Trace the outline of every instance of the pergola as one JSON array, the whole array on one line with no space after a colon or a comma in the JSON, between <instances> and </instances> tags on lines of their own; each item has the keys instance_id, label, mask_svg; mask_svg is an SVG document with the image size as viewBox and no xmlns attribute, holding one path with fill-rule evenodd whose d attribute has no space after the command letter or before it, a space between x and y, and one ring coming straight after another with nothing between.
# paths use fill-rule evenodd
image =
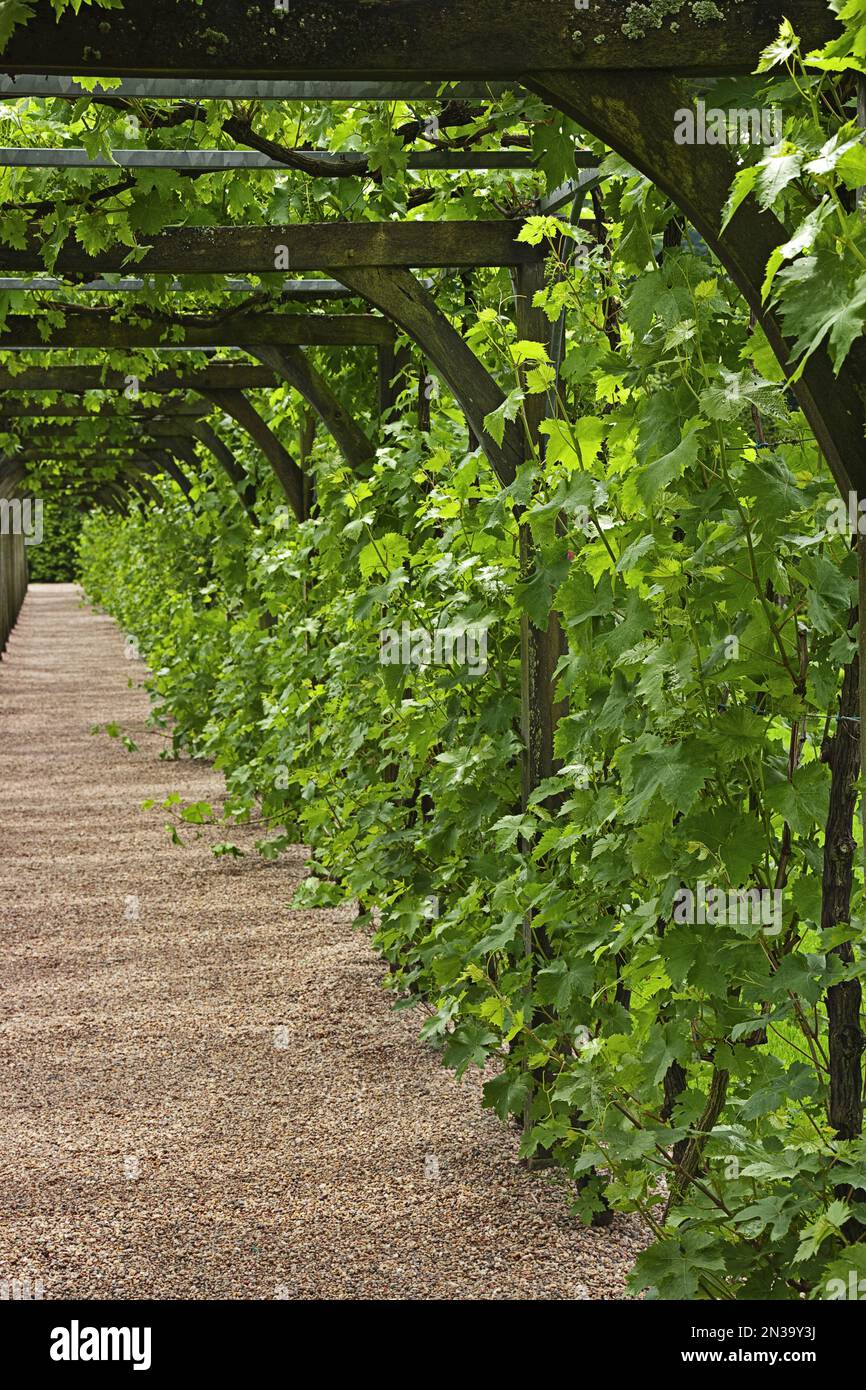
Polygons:
<instances>
[{"instance_id":1,"label":"pergola","mask_svg":"<svg viewBox=\"0 0 866 1390\"><path fill-rule=\"evenodd\" d=\"M679 207L733 279L785 370L793 358L779 319L761 297L767 262L789 235L776 216L747 199L721 231L737 158L726 146L675 144L676 113L692 104L690 78L746 75L787 18L808 48L824 44L836 31L825 0L682 0L679 5L636 6L622 0L346 0L293 0L287 12L234 0L125 0L120 9L67 9L58 23L50 0L33 0L33 19L15 30L1 58L3 100L82 95L73 78L121 78L121 85L94 97L111 105L170 98L187 104L191 121L201 103L214 99L351 101L436 96L442 84L458 83L446 95L477 98L523 87L566 115L645 175ZM58 396L100 391L107 434L100 455L117 447L126 462L123 477L101 494L106 506L125 506L125 487L151 497L150 473L164 471L186 493L198 442L225 468L251 518L257 517L250 482L201 410L216 405L247 432L270 463L299 522L309 515L310 489L304 470L254 407L248 392L288 383L329 430L350 468L362 476L371 469L376 444L303 348L324 345L378 353L380 410L388 416L400 367L397 332L411 340L452 391L503 488L539 444L513 422L494 440L483 421L505 402L502 390L437 301L428 273L501 266L511 275L519 336L553 346L556 332L532 302L545 277L545 250L516 240L520 227L506 222L407 222L169 228L150 237L135 276L318 274L300 296L306 304L351 295L375 312L295 315L277 310L191 325L91 314L40 339L27 319L15 316L0 346L92 349L155 346L178 352L233 346L261 365L217 363L169 369L139 383L142 394L166 395L166 409L144 415L126 433L125 375L89 366L0 370L0 428L33 418L85 420L81 404L36 409L23 400L43 391ZM866 351L860 339L837 375L823 346L814 352L790 384L841 492L866 497ZM234 118L223 129L244 151L115 151L119 170L159 166L189 173L292 168L341 179L362 175L366 162L350 152L296 151L289 155ZM521 636L525 797L554 770L554 676L563 638L555 617L542 632L525 617ZM144 283L127 270L128 246L91 254L73 240L61 248L47 278L43 248L33 239L21 247L0 249L2 285L57 292L70 280L95 292L138 292ZM0 463L0 498L21 484L27 457L57 457L82 434L75 424L55 428ZM2 546L0 649L18 610L27 576L21 545ZM470 157L412 157L413 168L532 168L525 149ZM105 168L112 160L85 160L80 150L0 151L0 164ZM541 202L540 211L579 201L597 174L579 152L573 181ZM523 573L534 564L530 528L520 526ZM542 402L527 398L530 433L542 422Z\"/></svg>"},{"instance_id":2,"label":"pergola","mask_svg":"<svg viewBox=\"0 0 866 1390\"><path fill-rule=\"evenodd\" d=\"M686 80L694 76L748 74L786 16L809 47L833 37L834 23L823 0L721 0L713 7L684 0L674 19L643 20L622 0L597 0L585 9L569 0L370 0L293 0L287 13L234 0L126 0L121 9L66 11L58 23L49 0L36 0L34 17L13 34L1 58L4 97L74 93L73 76L124 80L105 100L171 96L193 103L224 95L274 101L297 93L320 100L391 99L402 93L432 95L441 83L458 82L471 93L526 87L621 155L671 197L731 274L784 367L792 355L777 318L760 296L767 260L787 234L774 215L745 202L722 233L722 213L737 166L726 147L674 144L675 113L692 102ZM183 347L232 343L265 363L271 380L289 381L317 413L354 469L368 467L375 445L302 350L304 341L375 345L380 355L380 404L386 410L394 368L394 328L408 336L451 388L503 487L512 482L529 446L517 424L507 424L500 444L485 431L483 418L503 404L503 392L463 339L416 272L484 266L506 266L513 280L519 335L549 342L550 327L531 301L544 276L544 250L515 240L519 228L504 222L406 222L170 229L154 235L136 269L144 275L261 274L276 270L321 272L378 311L371 315L292 316L275 312L227 329L187 327ZM866 363L859 343L837 377L825 350L816 350L792 387L841 491L866 495ZM526 786L534 786L552 767L553 675L561 641L554 622L544 634L527 623L524 638ZM224 387L181 373L178 382L234 416L268 456L298 517L307 515L302 471L238 387ZM52 346L178 346L172 328L94 320L55 331ZM52 276L98 278L123 271L128 249L119 247L92 256L72 241L59 251ZM0 250L0 273L35 273L45 264L39 244ZM34 346L32 327L16 319L5 346ZM34 390L30 371L0 380L3 392ZM343 178L350 172L337 158L332 173ZM531 563L529 534L524 535L524 562ZM259 147L269 164L282 157ZM588 185L577 179L566 196ZM249 131L230 131L248 144ZM60 379L52 367L42 381Z\"/></svg>"}]
</instances>

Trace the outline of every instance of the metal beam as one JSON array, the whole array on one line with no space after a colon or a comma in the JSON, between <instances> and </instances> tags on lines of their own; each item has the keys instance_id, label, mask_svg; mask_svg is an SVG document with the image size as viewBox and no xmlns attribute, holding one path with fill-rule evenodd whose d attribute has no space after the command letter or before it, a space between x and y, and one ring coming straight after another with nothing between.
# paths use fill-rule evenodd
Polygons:
<instances>
[{"instance_id":1,"label":"metal beam","mask_svg":"<svg viewBox=\"0 0 866 1390\"><path fill-rule=\"evenodd\" d=\"M9 316L0 332L0 350L49 350L69 348L156 348L168 351L184 351L210 347L245 347L295 345L318 346L382 345L394 342L395 330L386 320L369 314L347 314L330 316L310 314L238 314L221 322L199 326L125 322L95 314L69 318L63 327L51 328L44 338L39 331L39 319L33 316Z\"/></svg>"},{"instance_id":2,"label":"metal beam","mask_svg":"<svg viewBox=\"0 0 866 1390\"><path fill-rule=\"evenodd\" d=\"M65 280L46 276L33 278L0 277L0 292L59 292L73 289L77 292L134 293L157 286L156 282L138 278L102 278L81 284L71 284ZM325 278L285 280L280 288L268 291L288 301L310 302L359 298L337 280ZM263 286L246 279L226 277L220 292L250 294L262 292ZM158 286L176 293L190 293L190 287L177 279L168 286ZM424 280L428 288L433 284L432 280Z\"/></svg>"},{"instance_id":3,"label":"metal beam","mask_svg":"<svg viewBox=\"0 0 866 1390\"><path fill-rule=\"evenodd\" d=\"M237 366L233 364L216 364L205 367L176 371L162 371L142 379L119 371L107 371L100 367L74 367L30 368L15 373L0 367L0 391L35 393L47 392L79 394L91 390L123 395L137 385L139 394L197 390L201 387L224 390L272 389L280 384L274 373L262 367Z\"/></svg>"},{"instance_id":4,"label":"metal beam","mask_svg":"<svg viewBox=\"0 0 866 1390\"><path fill-rule=\"evenodd\" d=\"M601 184L602 178L597 168L588 168L581 171L577 179L569 180L541 198L538 204L538 210L540 214L549 214L566 205L571 204L580 193L587 192Z\"/></svg>"},{"instance_id":5,"label":"metal beam","mask_svg":"<svg viewBox=\"0 0 866 1390\"><path fill-rule=\"evenodd\" d=\"M212 79L158 78L145 77L125 77L119 85L111 87L109 95L125 99L198 101L205 100L297 102L344 102L437 100L443 83L403 79L390 82L360 81L292 81ZM35 97L39 98L100 96L101 92L89 93L70 76L20 75L15 78L4 73L0 78L0 98L5 100ZM442 94L443 99L493 100L507 90L504 84L477 80L448 84Z\"/></svg>"},{"instance_id":6,"label":"metal beam","mask_svg":"<svg viewBox=\"0 0 866 1390\"><path fill-rule=\"evenodd\" d=\"M197 402L181 401L158 409L142 410L132 410L128 412L113 411L109 414L103 410L92 410L83 405L48 403L43 404L21 403L10 401L0 406L0 431L10 420L33 418L83 419L97 421L108 419L115 421L145 422L159 420L168 421L179 417L196 422L205 418L208 411Z\"/></svg>"},{"instance_id":7,"label":"metal beam","mask_svg":"<svg viewBox=\"0 0 866 1390\"><path fill-rule=\"evenodd\" d=\"M592 8L564 0L411 0L293 0L287 13L276 11L274 4L242 5L239 0L209 0L206 6L178 0L125 0L122 8L107 10L90 5L56 15L51 0L34 0L32 18L15 28L2 56L3 70L10 73L287 80L389 80L473 79L518 80L528 71L573 74L585 71L660 69L687 72L739 73L752 71L760 53L777 35L781 19L788 18L807 50L837 35L840 29L824 0L721 0L721 6L683 5L664 22L643 25L624 0L593 0Z\"/></svg>"},{"instance_id":8,"label":"metal beam","mask_svg":"<svg viewBox=\"0 0 866 1390\"><path fill-rule=\"evenodd\" d=\"M332 272L351 267L458 267L509 266L533 262L539 255L538 249L516 239L522 224L514 221L454 221L428 222L337 222L275 226L193 227L171 229L154 235L137 265L143 272L176 274L271 273L279 269L305 270L327 269ZM130 255L130 247L118 244L92 256L72 237L59 251L54 266L55 272L96 276L107 271L122 271ZM44 265L41 245L33 239L25 250L0 247L0 271L37 271Z\"/></svg>"},{"instance_id":9,"label":"metal beam","mask_svg":"<svg viewBox=\"0 0 866 1390\"><path fill-rule=\"evenodd\" d=\"M240 169L289 172L293 166L256 151L205 149L178 150L168 149L114 149L110 158L91 155L83 148L36 148L0 147L0 167L73 168L100 170L119 168L161 169L216 173ZM447 151L434 150L409 153L407 168L418 171L459 170L528 170L536 167L537 158L530 151L501 149L490 151L465 150ZM334 165L332 177L359 176L367 171L369 158L366 153L353 151L297 150L298 155L309 155L322 165ZM586 153L587 161L595 158Z\"/></svg>"}]
</instances>

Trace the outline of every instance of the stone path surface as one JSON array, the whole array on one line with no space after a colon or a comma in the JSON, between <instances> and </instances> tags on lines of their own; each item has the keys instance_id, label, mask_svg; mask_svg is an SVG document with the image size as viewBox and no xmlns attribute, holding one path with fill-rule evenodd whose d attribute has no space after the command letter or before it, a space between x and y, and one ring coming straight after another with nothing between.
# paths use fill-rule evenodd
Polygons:
<instances>
[{"instance_id":1,"label":"stone path surface","mask_svg":"<svg viewBox=\"0 0 866 1390\"><path fill-rule=\"evenodd\" d=\"M170 844L164 812L140 810L145 798L220 799L222 777L204 763L162 760L165 735L147 728L146 674L111 619L88 608L72 585L33 585L0 670L0 928L2 944L0 1011L0 1288L25 1280L46 1299L355 1299L617 1298L640 1236L633 1219L617 1218L611 1230L587 1230L570 1219L562 1192L552 1175L527 1173L517 1162L517 1138L481 1107L478 1076L458 1082L417 1039L419 1015L395 1014L381 985L382 967L346 910L292 911L289 903L304 866L302 849L277 861L214 858L210 847L226 833L209 829L181 849ZM139 746L137 752L91 727L112 721Z\"/></svg>"}]
</instances>

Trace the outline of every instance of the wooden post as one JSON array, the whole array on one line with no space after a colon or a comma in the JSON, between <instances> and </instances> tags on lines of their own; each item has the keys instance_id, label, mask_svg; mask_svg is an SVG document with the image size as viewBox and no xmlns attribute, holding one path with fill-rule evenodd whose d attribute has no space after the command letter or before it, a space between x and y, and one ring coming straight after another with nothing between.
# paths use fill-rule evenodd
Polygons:
<instances>
[{"instance_id":1,"label":"wooden post","mask_svg":"<svg viewBox=\"0 0 866 1390\"><path fill-rule=\"evenodd\" d=\"M545 630L537 629L524 614L522 622L522 720L525 754L523 788L525 806L532 791L555 772L554 733L562 709L554 700L555 669L564 649L564 639L559 615L551 611ZM533 266L519 268L514 274L518 334L521 339L539 341L545 344L549 341L549 324L542 311L533 307L533 296L544 284L544 265L540 262ZM528 434L527 451L543 458L543 439L538 430L545 413L546 398L542 393L524 397L524 415ZM536 553L529 525L520 522L520 561L522 578L527 578L535 567Z\"/></svg>"},{"instance_id":2,"label":"wooden post","mask_svg":"<svg viewBox=\"0 0 866 1390\"><path fill-rule=\"evenodd\" d=\"M428 434L431 426L431 413L432 379L428 370L428 365L425 359L421 357L418 364L417 393L417 429L424 434Z\"/></svg>"},{"instance_id":3,"label":"wooden post","mask_svg":"<svg viewBox=\"0 0 866 1390\"><path fill-rule=\"evenodd\" d=\"M850 921L850 903L854 874L855 846L853 827L858 771L860 780L861 855L866 862L866 796L862 785L864 769L863 747L866 722L866 536L855 535L858 569L858 652L845 671L835 733L821 751L831 770L830 800L825 835L822 886L822 930ZM829 1076L829 1122L841 1140L858 1139L863 1128L862 1057L864 1042L860 1019L863 988L856 977L827 989ZM858 78L858 114L861 125L866 126L866 78ZM855 964L854 947L847 941L832 951L846 967ZM864 207L864 189L858 191L858 206Z\"/></svg>"},{"instance_id":4,"label":"wooden post","mask_svg":"<svg viewBox=\"0 0 866 1390\"><path fill-rule=\"evenodd\" d=\"M858 536L857 550L858 564L858 592L859 614L858 639L859 671L859 713L861 736L861 744L864 737L862 730L866 727L866 537ZM860 127L866 129L866 77L858 75L857 100L858 120ZM864 871L866 876L866 792L861 790L860 802L861 824L861 849ZM857 194L857 204L862 214L866 208L866 187L861 187ZM866 501L866 487L861 487L859 501ZM861 756L861 777L863 776L865 759Z\"/></svg>"},{"instance_id":5,"label":"wooden post","mask_svg":"<svg viewBox=\"0 0 866 1390\"><path fill-rule=\"evenodd\" d=\"M393 418L401 391L408 387L412 364L412 355L411 348L403 342L399 347L379 350L379 408L380 422L385 425Z\"/></svg>"},{"instance_id":6,"label":"wooden post","mask_svg":"<svg viewBox=\"0 0 866 1390\"><path fill-rule=\"evenodd\" d=\"M554 734L553 671L558 660L560 625L553 613L549 617L546 630L538 629L524 613L521 618L521 727L523 743L522 766L522 803L525 811L533 790L554 772ZM533 296L544 284L544 265L541 261L534 266L521 269L513 274L518 339L548 342L549 332L546 318L533 305ZM543 457L543 439L538 429L544 415L545 398L541 395L526 395L523 405L527 458ZM528 912L523 921L524 952L532 959L532 975L536 973L538 959L549 956L549 945L543 928L535 928L532 914ZM519 517L520 579L526 579L533 571L537 557L530 526ZM535 1094L544 1077L538 1074L524 1105L524 1128L530 1128ZM529 1166L546 1166L550 1161L550 1155L540 1149Z\"/></svg>"},{"instance_id":7,"label":"wooden post","mask_svg":"<svg viewBox=\"0 0 866 1390\"><path fill-rule=\"evenodd\" d=\"M395 373L395 348L392 344L378 349L377 360L377 397L378 413L380 420L385 418L393 404L392 379Z\"/></svg>"},{"instance_id":8,"label":"wooden post","mask_svg":"<svg viewBox=\"0 0 866 1390\"><path fill-rule=\"evenodd\" d=\"M20 530L10 530L0 536L0 655L6 648L9 637L17 621L27 588L27 548ZM15 459L4 461L0 481L0 502L10 503L15 500L25 473Z\"/></svg>"},{"instance_id":9,"label":"wooden post","mask_svg":"<svg viewBox=\"0 0 866 1390\"><path fill-rule=\"evenodd\" d=\"M856 655L845 671L835 731L822 749L822 759L830 765L831 781L823 860L821 929L827 931L850 919L850 904L856 848L853 831L861 742L860 728L854 712L858 707L858 694L866 684L860 677L862 666ZM854 1139L861 1133L863 1111L861 1065L863 1039L860 1024L861 984L855 978L827 989L829 1073L829 1122L841 1139ZM852 943L845 943L832 949L846 967L854 962ZM858 536L858 550L866 548L866 538ZM866 612L861 595L860 615Z\"/></svg>"}]
</instances>

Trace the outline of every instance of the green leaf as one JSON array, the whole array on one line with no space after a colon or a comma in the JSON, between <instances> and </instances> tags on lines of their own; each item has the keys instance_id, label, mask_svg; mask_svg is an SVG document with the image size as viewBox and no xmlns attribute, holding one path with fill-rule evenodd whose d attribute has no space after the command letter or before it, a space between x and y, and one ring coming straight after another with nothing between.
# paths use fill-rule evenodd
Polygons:
<instances>
[{"instance_id":1,"label":"green leaf","mask_svg":"<svg viewBox=\"0 0 866 1390\"><path fill-rule=\"evenodd\" d=\"M814 762L796 770L792 781L781 780L774 786L768 787L765 795L768 806L782 816L790 825L795 834L809 834L816 824L823 825L826 819L829 791L829 771L825 764Z\"/></svg>"},{"instance_id":2,"label":"green leaf","mask_svg":"<svg viewBox=\"0 0 866 1390\"><path fill-rule=\"evenodd\" d=\"M799 369L827 339L835 371L839 372L855 339L862 335L866 321L866 271L852 281L837 257L820 249L815 255L802 258L793 265L780 271L777 277L775 295L786 332L794 338L794 355L802 357Z\"/></svg>"},{"instance_id":3,"label":"green leaf","mask_svg":"<svg viewBox=\"0 0 866 1390\"><path fill-rule=\"evenodd\" d=\"M658 493L676 479L680 478L686 469L694 465L698 458L701 446L700 426L696 426L689 431L675 448L641 470L637 480L637 489L643 501L649 505L654 501Z\"/></svg>"},{"instance_id":4,"label":"green leaf","mask_svg":"<svg viewBox=\"0 0 866 1390\"><path fill-rule=\"evenodd\" d=\"M447 1066L454 1069L458 1078L462 1077L470 1066L485 1067L490 1050L499 1043L498 1035L488 1030L472 1019L460 1024L453 1034L449 1037L445 1048L443 1060Z\"/></svg>"},{"instance_id":5,"label":"green leaf","mask_svg":"<svg viewBox=\"0 0 866 1390\"><path fill-rule=\"evenodd\" d=\"M723 1273L725 1266L716 1238L706 1231L686 1230L674 1237L658 1240L638 1256L629 1278L629 1286L636 1292L649 1288L655 1290L659 1298L667 1300L692 1300L697 1296L701 1283L701 1275L707 1273Z\"/></svg>"}]
</instances>

